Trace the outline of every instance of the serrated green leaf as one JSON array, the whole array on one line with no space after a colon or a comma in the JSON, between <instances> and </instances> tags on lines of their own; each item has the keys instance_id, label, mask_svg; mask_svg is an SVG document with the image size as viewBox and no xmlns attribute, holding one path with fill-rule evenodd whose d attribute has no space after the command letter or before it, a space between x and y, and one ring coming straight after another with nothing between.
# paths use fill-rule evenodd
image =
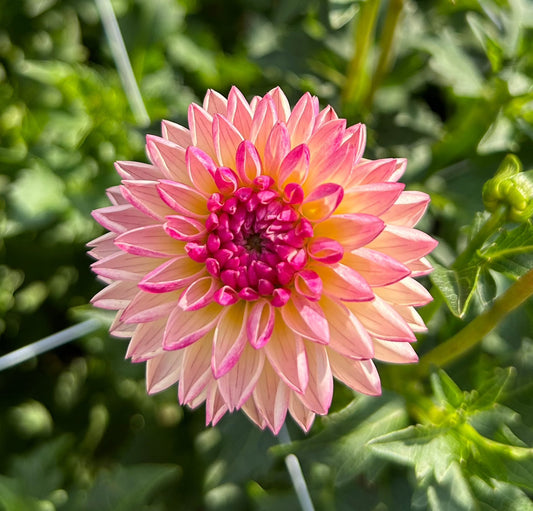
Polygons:
<instances>
[{"instance_id":1,"label":"serrated green leaf","mask_svg":"<svg viewBox=\"0 0 533 511\"><path fill-rule=\"evenodd\" d=\"M377 473L383 466L382 461L377 458L367 444L372 439L405 426L407 417L403 401L396 396L385 394L380 400L364 397L358 398L340 412L334 413L324 418L325 427L323 431L304 442L295 442L287 447L282 446L272 449L275 453L285 454L290 451L295 453L304 461L321 461L334 468L335 472L335 483L340 486L364 471L368 478Z\"/></svg>"},{"instance_id":2,"label":"serrated green leaf","mask_svg":"<svg viewBox=\"0 0 533 511\"><path fill-rule=\"evenodd\" d=\"M444 474L442 480L437 484L430 484L427 488L427 493L429 508L433 511L467 511L475 509L475 502L467 480L462 472L458 463L454 461L450 465Z\"/></svg>"},{"instance_id":3,"label":"serrated green leaf","mask_svg":"<svg viewBox=\"0 0 533 511\"><path fill-rule=\"evenodd\" d=\"M472 477L470 481L472 490L476 498L480 511L533 511L533 503L527 495L518 488L510 484L501 482L493 479L488 482L484 481L478 477Z\"/></svg>"},{"instance_id":4,"label":"serrated green leaf","mask_svg":"<svg viewBox=\"0 0 533 511\"><path fill-rule=\"evenodd\" d=\"M431 282L438 288L450 310L457 317L462 318L465 314L474 294L478 281L481 270L480 266L474 265L458 270L447 269L440 265L434 263L434 269L430 276Z\"/></svg>"},{"instance_id":5,"label":"serrated green leaf","mask_svg":"<svg viewBox=\"0 0 533 511\"><path fill-rule=\"evenodd\" d=\"M433 391L439 401L443 405L450 405L453 409L458 407L464 402L464 393L443 370L438 370L431 374L430 378Z\"/></svg>"},{"instance_id":6,"label":"serrated green leaf","mask_svg":"<svg viewBox=\"0 0 533 511\"><path fill-rule=\"evenodd\" d=\"M476 409L482 409L492 405L497 402L505 388L510 384L516 373L516 371L512 366L507 368L499 368L494 371L494 375L483 382L470 402L470 407Z\"/></svg>"}]
</instances>

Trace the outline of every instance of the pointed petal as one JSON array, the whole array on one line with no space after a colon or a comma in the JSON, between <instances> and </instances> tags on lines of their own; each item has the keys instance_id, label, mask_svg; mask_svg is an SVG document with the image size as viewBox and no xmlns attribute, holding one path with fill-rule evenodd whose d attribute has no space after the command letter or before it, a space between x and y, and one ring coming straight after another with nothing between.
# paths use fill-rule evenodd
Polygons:
<instances>
[{"instance_id":1,"label":"pointed petal","mask_svg":"<svg viewBox=\"0 0 533 511\"><path fill-rule=\"evenodd\" d=\"M206 399L206 426L210 423L214 426L221 420L224 415L228 410L227 405L218 389L217 382L212 382L208 388L208 391Z\"/></svg>"},{"instance_id":2,"label":"pointed petal","mask_svg":"<svg viewBox=\"0 0 533 511\"><path fill-rule=\"evenodd\" d=\"M393 258L381 252L364 248L359 248L344 256L343 262L348 266L360 273L369 285L373 287L392 284L410 275L410 269L405 265Z\"/></svg>"},{"instance_id":3,"label":"pointed petal","mask_svg":"<svg viewBox=\"0 0 533 511\"><path fill-rule=\"evenodd\" d=\"M384 222L379 218L372 215L358 213L360 214L335 214L317 225L314 230L315 237L326 236L332 238L338 242L347 250L352 250L364 246L374 239L382 232L385 227Z\"/></svg>"},{"instance_id":4,"label":"pointed petal","mask_svg":"<svg viewBox=\"0 0 533 511\"><path fill-rule=\"evenodd\" d=\"M161 170L164 178L175 180L182 182L188 183L185 161L185 149L182 147L163 138L152 135L147 135L146 139L147 141L146 145L147 151L151 161Z\"/></svg>"},{"instance_id":5,"label":"pointed petal","mask_svg":"<svg viewBox=\"0 0 533 511\"><path fill-rule=\"evenodd\" d=\"M267 94L272 97L277 115L278 119L286 123L291 112L289 103L285 95L279 86L271 90Z\"/></svg>"},{"instance_id":6,"label":"pointed petal","mask_svg":"<svg viewBox=\"0 0 533 511\"><path fill-rule=\"evenodd\" d=\"M274 330L271 339L264 347L264 351L271 365L282 380L292 389L300 393L304 392L308 383L309 375L306 352L302 338L290 330L282 321L278 320L275 324Z\"/></svg>"},{"instance_id":7,"label":"pointed petal","mask_svg":"<svg viewBox=\"0 0 533 511\"><path fill-rule=\"evenodd\" d=\"M329 341L329 329L328 322L320 306L315 302L313 302L302 296L294 294L290 300L280 309L282 317L287 326L296 333L304 337L321 344L327 344Z\"/></svg>"},{"instance_id":8,"label":"pointed petal","mask_svg":"<svg viewBox=\"0 0 533 511\"><path fill-rule=\"evenodd\" d=\"M327 414L330 406L333 393L333 380L330 365L327 354L326 347L313 343L305 343L308 358L309 374L308 386L303 394L297 394L297 396L303 404L313 412L322 415Z\"/></svg>"},{"instance_id":9,"label":"pointed petal","mask_svg":"<svg viewBox=\"0 0 533 511\"><path fill-rule=\"evenodd\" d=\"M262 374L257 383L253 393L254 400L258 413L263 419L274 434L278 434L285 420L288 405L289 395L289 390L285 383L281 381L269 363L265 363Z\"/></svg>"},{"instance_id":10,"label":"pointed petal","mask_svg":"<svg viewBox=\"0 0 533 511\"><path fill-rule=\"evenodd\" d=\"M433 298L426 288L412 278L405 278L400 281L390 285L377 288L374 291L375 293L389 303L393 303L401 305L422 306L433 300Z\"/></svg>"},{"instance_id":11,"label":"pointed petal","mask_svg":"<svg viewBox=\"0 0 533 511\"><path fill-rule=\"evenodd\" d=\"M170 314L164 333L163 340L163 348L166 350L177 350L185 348L199 340L212 330L219 321L223 308L216 303L212 303L201 309L193 311L185 311L179 307L175 307Z\"/></svg>"},{"instance_id":12,"label":"pointed petal","mask_svg":"<svg viewBox=\"0 0 533 511\"><path fill-rule=\"evenodd\" d=\"M162 221L166 216L175 213L172 209L162 201L157 189L157 181L123 180L121 188L122 194L129 203L137 209L157 220Z\"/></svg>"},{"instance_id":13,"label":"pointed petal","mask_svg":"<svg viewBox=\"0 0 533 511\"><path fill-rule=\"evenodd\" d=\"M345 190L343 201L338 209L338 213L363 213L371 215L380 216L390 208L400 196L405 186L403 183L374 183L353 187Z\"/></svg>"},{"instance_id":14,"label":"pointed petal","mask_svg":"<svg viewBox=\"0 0 533 511\"><path fill-rule=\"evenodd\" d=\"M312 267L321 278L323 285L323 293L331 297L348 302L360 302L369 301L374 298L374 293L364 277L351 267L341 263L336 263L329 265L322 265L318 264Z\"/></svg>"},{"instance_id":15,"label":"pointed petal","mask_svg":"<svg viewBox=\"0 0 533 511\"><path fill-rule=\"evenodd\" d=\"M91 268L93 272L100 276L115 280L125 280L138 282L145 275L153 270L161 263L161 259L136 256L119 251L114 254L104 258L92 264Z\"/></svg>"},{"instance_id":16,"label":"pointed petal","mask_svg":"<svg viewBox=\"0 0 533 511\"><path fill-rule=\"evenodd\" d=\"M328 318L330 329L330 342L328 346L340 354L349 358L360 359L368 359L373 357L374 351L372 339L368 332L357 318L346 306L339 302L324 297L320 303L324 312Z\"/></svg>"},{"instance_id":17,"label":"pointed petal","mask_svg":"<svg viewBox=\"0 0 533 511\"><path fill-rule=\"evenodd\" d=\"M241 142L236 153L236 166L237 172L240 178L245 184L249 184L262 173L262 162L256 147L249 141L246 140Z\"/></svg>"},{"instance_id":18,"label":"pointed petal","mask_svg":"<svg viewBox=\"0 0 533 511\"><path fill-rule=\"evenodd\" d=\"M127 281L116 281L107 286L95 295L91 300L91 304L96 307L111 310L118 310L126 308L137 293L138 292L138 288L135 282Z\"/></svg>"},{"instance_id":19,"label":"pointed petal","mask_svg":"<svg viewBox=\"0 0 533 511\"><path fill-rule=\"evenodd\" d=\"M269 96L265 96L259 101L255 111L250 132L250 140L256 147L260 155L264 155L267 140L277 120L274 104L272 98Z\"/></svg>"},{"instance_id":20,"label":"pointed petal","mask_svg":"<svg viewBox=\"0 0 533 511\"><path fill-rule=\"evenodd\" d=\"M216 91L209 89L206 94L203 103L203 109L213 116L216 114L226 115L227 111L227 102L226 98Z\"/></svg>"},{"instance_id":21,"label":"pointed petal","mask_svg":"<svg viewBox=\"0 0 533 511\"><path fill-rule=\"evenodd\" d=\"M182 294L179 299L178 304L182 309L192 311L197 310L207 305L213 301L213 297L215 293L221 286L220 282L215 281L211 276L207 276L198 279L189 285Z\"/></svg>"},{"instance_id":22,"label":"pointed petal","mask_svg":"<svg viewBox=\"0 0 533 511\"><path fill-rule=\"evenodd\" d=\"M174 239L169 236L161 224L158 224L134 229L119 235L115 241L115 245L125 252L135 255L147 257L162 258L170 257L180 255L184 253L184 243Z\"/></svg>"},{"instance_id":23,"label":"pointed petal","mask_svg":"<svg viewBox=\"0 0 533 511\"><path fill-rule=\"evenodd\" d=\"M116 233L109 232L87 243L87 246L93 248L87 254L96 259L102 259L107 257L112 256L117 254L117 248L113 241L116 239Z\"/></svg>"},{"instance_id":24,"label":"pointed petal","mask_svg":"<svg viewBox=\"0 0 533 511\"><path fill-rule=\"evenodd\" d=\"M179 292L157 294L147 293L143 291L139 291L128 307L125 309L120 318L123 323L142 323L154 321L160 319L169 315L172 310L176 305L179 296Z\"/></svg>"},{"instance_id":25,"label":"pointed petal","mask_svg":"<svg viewBox=\"0 0 533 511\"><path fill-rule=\"evenodd\" d=\"M344 192L342 186L332 183L325 183L314 189L305 199L302 208L302 212L307 219L313 222L318 222L326 220L330 216L332 215L342 201Z\"/></svg>"},{"instance_id":26,"label":"pointed petal","mask_svg":"<svg viewBox=\"0 0 533 511\"><path fill-rule=\"evenodd\" d=\"M208 216L207 203L206 197L193 188L173 181L161 180L158 185L158 190L163 201L170 207L181 214L195 218L205 218Z\"/></svg>"},{"instance_id":27,"label":"pointed petal","mask_svg":"<svg viewBox=\"0 0 533 511\"><path fill-rule=\"evenodd\" d=\"M131 358L133 362L141 362L163 353L162 343L164 330L167 319L166 317L156 321L139 324L136 328L134 333L129 343L125 358Z\"/></svg>"},{"instance_id":28,"label":"pointed petal","mask_svg":"<svg viewBox=\"0 0 533 511\"><path fill-rule=\"evenodd\" d=\"M430 273L433 269L433 268L429 261L424 257L419 260L412 261L406 264L410 271L412 277L419 277L424 276Z\"/></svg>"},{"instance_id":29,"label":"pointed petal","mask_svg":"<svg viewBox=\"0 0 533 511\"><path fill-rule=\"evenodd\" d=\"M197 342L183 350L184 353L181 366L182 369L179 380L178 397L180 404L185 404L194 400L204 389L209 382L213 381L211 370L210 361L213 335L209 333Z\"/></svg>"},{"instance_id":30,"label":"pointed petal","mask_svg":"<svg viewBox=\"0 0 533 511\"><path fill-rule=\"evenodd\" d=\"M389 305L377 296L372 302L350 302L345 305L353 312L363 325L372 335L382 339L394 341L411 342L416 341L416 337L403 318Z\"/></svg>"},{"instance_id":31,"label":"pointed petal","mask_svg":"<svg viewBox=\"0 0 533 511\"><path fill-rule=\"evenodd\" d=\"M244 138L249 138L252 124L252 112L245 98L237 88L233 86L230 91L228 96L227 119L234 125Z\"/></svg>"},{"instance_id":32,"label":"pointed petal","mask_svg":"<svg viewBox=\"0 0 533 511\"><path fill-rule=\"evenodd\" d=\"M402 364L405 363L414 363L418 361L418 356L411 344L402 342L387 341L379 339L374 339L375 358L385 362L398 363Z\"/></svg>"},{"instance_id":33,"label":"pointed petal","mask_svg":"<svg viewBox=\"0 0 533 511\"><path fill-rule=\"evenodd\" d=\"M308 148L305 144L301 144L289 152L283 160L280 167L278 181L282 187L289 183L296 183L300 184L306 181L309 170L310 153Z\"/></svg>"},{"instance_id":34,"label":"pointed petal","mask_svg":"<svg viewBox=\"0 0 533 511\"><path fill-rule=\"evenodd\" d=\"M213 138L215 147L215 151L218 159L219 166L223 166L235 169L236 167L236 152L239 145L243 140L242 136L236 128L224 117L218 114L214 116L213 127Z\"/></svg>"},{"instance_id":35,"label":"pointed petal","mask_svg":"<svg viewBox=\"0 0 533 511\"><path fill-rule=\"evenodd\" d=\"M387 223L407 227L414 227L424 214L430 201L430 197L426 193L414 191L404 191L399 197L393 206L380 217Z\"/></svg>"},{"instance_id":36,"label":"pointed petal","mask_svg":"<svg viewBox=\"0 0 533 511\"><path fill-rule=\"evenodd\" d=\"M192 144L192 140L190 132L187 128L173 122L166 120L162 120L162 133L163 137L171 142L180 146L185 149Z\"/></svg>"},{"instance_id":37,"label":"pointed petal","mask_svg":"<svg viewBox=\"0 0 533 511\"><path fill-rule=\"evenodd\" d=\"M165 177L161 170L156 166L149 164L137 162L121 161L117 161L114 165L117 172L124 180L148 180L157 181L157 180Z\"/></svg>"},{"instance_id":38,"label":"pointed petal","mask_svg":"<svg viewBox=\"0 0 533 511\"><path fill-rule=\"evenodd\" d=\"M246 302L240 301L233 305L225 308L220 317L214 333L212 361L212 369L214 377L218 379L232 369L238 361L243 351L247 341L246 330L246 325L248 310Z\"/></svg>"},{"instance_id":39,"label":"pointed petal","mask_svg":"<svg viewBox=\"0 0 533 511\"><path fill-rule=\"evenodd\" d=\"M182 350L169 353L164 353L148 360L146 364L146 386L148 394L154 394L164 390L177 382L180 374L183 355Z\"/></svg>"},{"instance_id":40,"label":"pointed petal","mask_svg":"<svg viewBox=\"0 0 533 511\"><path fill-rule=\"evenodd\" d=\"M354 169L352 175L352 179L350 183L350 187L358 185L374 183L379 183L387 181L392 181L391 177L394 175L398 167L398 160L389 158L390 159L366 160L361 160L359 164Z\"/></svg>"},{"instance_id":41,"label":"pointed petal","mask_svg":"<svg viewBox=\"0 0 533 511\"><path fill-rule=\"evenodd\" d=\"M269 342L274 327L275 319L275 308L266 299L260 299L250 305L247 323L247 334L248 340L252 347L259 349Z\"/></svg>"},{"instance_id":42,"label":"pointed petal","mask_svg":"<svg viewBox=\"0 0 533 511\"><path fill-rule=\"evenodd\" d=\"M188 115L188 119L193 145L199 148L209 155L212 159L216 158L212 135L212 131L213 117L202 108L193 103L189 106Z\"/></svg>"},{"instance_id":43,"label":"pointed petal","mask_svg":"<svg viewBox=\"0 0 533 511\"><path fill-rule=\"evenodd\" d=\"M117 233L122 233L138 227L150 225L154 223L154 219L138 210L129 204L112 206L101 208L94 210L91 214L98 223L108 230Z\"/></svg>"},{"instance_id":44,"label":"pointed petal","mask_svg":"<svg viewBox=\"0 0 533 511\"><path fill-rule=\"evenodd\" d=\"M294 147L300 144L307 142L311 135L315 121L315 117L318 113L318 101L308 93L305 93L302 97L296 104L293 109L287 122L287 127L291 137L291 145Z\"/></svg>"},{"instance_id":45,"label":"pointed petal","mask_svg":"<svg viewBox=\"0 0 533 511\"><path fill-rule=\"evenodd\" d=\"M291 392L289 402L289 411L291 415L296 422L305 432L309 431L314 421L316 414L309 410L296 396L294 392Z\"/></svg>"},{"instance_id":46,"label":"pointed petal","mask_svg":"<svg viewBox=\"0 0 533 511\"><path fill-rule=\"evenodd\" d=\"M214 175L216 170L216 166L210 156L200 149L192 146L190 146L186 152L186 161L189 177L194 188L207 196L218 191L214 179Z\"/></svg>"},{"instance_id":47,"label":"pointed petal","mask_svg":"<svg viewBox=\"0 0 533 511\"><path fill-rule=\"evenodd\" d=\"M425 233L415 229L404 227L388 225L377 238L368 244L368 248L382 252L404 263L406 263L417 260L431 252L437 246L438 242Z\"/></svg>"},{"instance_id":48,"label":"pointed petal","mask_svg":"<svg viewBox=\"0 0 533 511\"><path fill-rule=\"evenodd\" d=\"M270 132L266 143L264 155L264 173L275 178L278 174L282 162L288 154L290 150L290 140L288 131L285 123L278 121Z\"/></svg>"},{"instance_id":49,"label":"pointed petal","mask_svg":"<svg viewBox=\"0 0 533 511\"><path fill-rule=\"evenodd\" d=\"M264 363L264 352L253 349L250 345L246 344L242 353L238 361L235 366L218 380L218 388L230 412L241 407L250 397L262 372Z\"/></svg>"},{"instance_id":50,"label":"pointed petal","mask_svg":"<svg viewBox=\"0 0 533 511\"><path fill-rule=\"evenodd\" d=\"M332 350L328 350L328 355L334 377L341 381L353 390L369 395L376 396L381 394L381 385L378 372L371 360L355 360L344 357Z\"/></svg>"}]
</instances>

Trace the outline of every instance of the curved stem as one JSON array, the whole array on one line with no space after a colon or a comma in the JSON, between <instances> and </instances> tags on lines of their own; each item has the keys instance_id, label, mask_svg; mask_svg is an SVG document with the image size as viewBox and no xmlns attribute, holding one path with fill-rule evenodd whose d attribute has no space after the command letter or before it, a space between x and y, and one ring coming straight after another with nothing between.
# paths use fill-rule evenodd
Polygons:
<instances>
[{"instance_id":1,"label":"curved stem","mask_svg":"<svg viewBox=\"0 0 533 511\"><path fill-rule=\"evenodd\" d=\"M290 454L285 457L285 463L302 510L303 511L314 511L314 507L306 483L298 458L294 454ZM279 432L279 437L280 443L285 444L292 442L285 424Z\"/></svg>"},{"instance_id":2,"label":"curved stem","mask_svg":"<svg viewBox=\"0 0 533 511\"><path fill-rule=\"evenodd\" d=\"M492 306L472 321L456 334L423 356L420 360L416 372L421 375L427 374L432 365L442 367L456 360L476 345L512 311L533 295L533 268L520 278L495 300Z\"/></svg>"}]
</instances>

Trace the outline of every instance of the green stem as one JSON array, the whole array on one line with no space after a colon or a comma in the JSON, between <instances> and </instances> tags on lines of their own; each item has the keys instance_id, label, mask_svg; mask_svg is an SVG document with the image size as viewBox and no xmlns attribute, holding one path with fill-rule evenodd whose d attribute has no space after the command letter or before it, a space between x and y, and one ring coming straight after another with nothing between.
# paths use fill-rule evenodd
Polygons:
<instances>
[{"instance_id":1,"label":"green stem","mask_svg":"<svg viewBox=\"0 0 533 511\"><path fill-rule=\"evenodd\" d=\"M366 72L366 66L368 55L371 45L380 4L380 0L366 0L362 7L358 20L354 28L354 50L352 58L348 65L346 76L346 80L341 95L342 102L345 107L352 107L358 104L361 100L366 87L368 87Z\"/></svg>"},{"instance_id":2,"label":"green stem","mask_svg":"<svg viewBox=\"0 0 533 511\"><path fill-rule=\"evenodd\" d=\"M394 38L400 16L403 9L404 0L390 0L390 2L380 40L380 55L378 63L372 79L371 85L365 102L367 109L371 109L375 93L381 84L383 79L389 70L393 59L393 46Z\"/></svg>"},{"instance_id":3,"label":"green stem","mask_svg":"<svg viewBox=\"0 0 533 511\"><path fill-rule=\"evenodd\" d=\"M472 321L452 337L429 352L420 359L416 372L421 375L427 374L432 365L442 367L456 360L476 345L512 311L533 295L533 268L513 284L500 296L494 301L492 306Z\"/></svg>"}]
</instances>

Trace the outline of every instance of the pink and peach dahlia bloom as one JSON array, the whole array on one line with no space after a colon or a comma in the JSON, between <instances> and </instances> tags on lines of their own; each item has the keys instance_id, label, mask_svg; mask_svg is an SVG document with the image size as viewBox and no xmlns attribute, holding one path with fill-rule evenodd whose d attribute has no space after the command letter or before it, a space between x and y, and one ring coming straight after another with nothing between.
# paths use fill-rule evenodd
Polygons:
<instances>
[{"instance_id":1,"label":"pink and peach dahlia bloom","mask_svg":"<svg viewBox=\"0 0 533 511\"><path fill-rule=\"evenodd\" d=\"M414 278L432 270L425 257L437 244L430 236L413 228L426 209L430 197L420 192L406 191L399 181L407 162L402 159L364 160L365 128L363 124L347 127L330 106L320 110L318 99L306 93L292 109L279 87L248 103L238 88L232 88L227 98L209 90L201 107L193 103L188 110L189 129L168 121L162 123L162 137L147 135L147 152L152 163L116 162L123 183L107 191L112 205L94 211L93 217L110 232L91 242L92 269L107 285L92 301L95 306L118 311L110 333L130 339L127 355L134 362L146 362L147 392L156 393L178 382L179 402L194 408L206 402L206 423L216 424L225 413L241 408L258 426L279 432L288 412L305 431L311 428L315 415L329 412L335 378L360 393L380 395L380 378L372 359L396 363L416 362L417 356L410 343L426 327L414 308L428 303L432 297Z\"/></svg>"}]
</instances>

